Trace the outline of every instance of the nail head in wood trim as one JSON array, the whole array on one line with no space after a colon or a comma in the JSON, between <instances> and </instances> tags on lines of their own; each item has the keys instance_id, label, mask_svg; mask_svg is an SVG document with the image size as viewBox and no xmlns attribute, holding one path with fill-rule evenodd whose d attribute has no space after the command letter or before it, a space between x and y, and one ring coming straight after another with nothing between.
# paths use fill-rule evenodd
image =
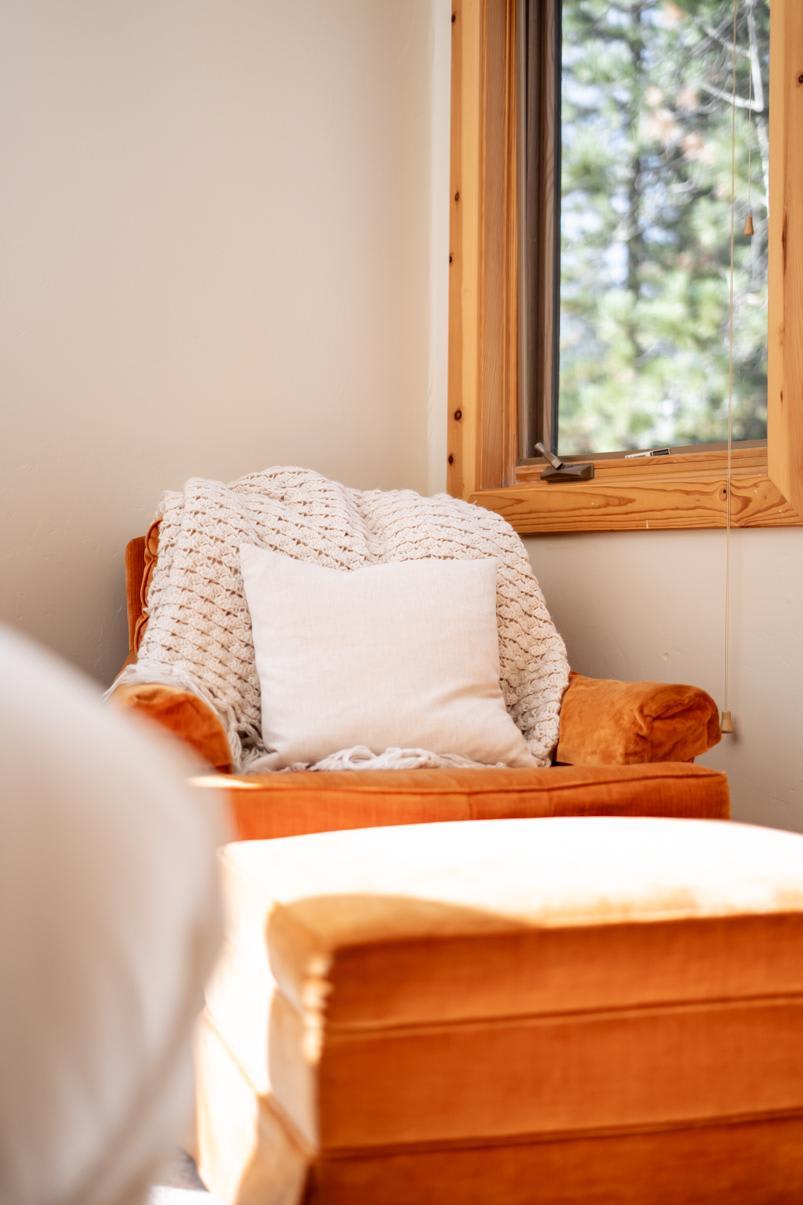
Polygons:
<instances>
[{"instance_id":1,"label":"nail head in wood trim","mask_svg":"<svg viewBox=\"0 0 803 1205\"><path fill-rule=\"evenodd\" d=\"M463 416L462 409L457 409L454 413L454 419L459 422Z\"/></svg>"}]
</instances>

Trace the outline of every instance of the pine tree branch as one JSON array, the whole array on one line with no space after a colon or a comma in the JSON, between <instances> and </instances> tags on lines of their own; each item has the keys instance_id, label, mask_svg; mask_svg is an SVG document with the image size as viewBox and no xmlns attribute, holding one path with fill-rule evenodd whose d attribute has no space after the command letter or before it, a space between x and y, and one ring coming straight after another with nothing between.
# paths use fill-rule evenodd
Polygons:
<instances>
[{"instance_id":1,"label":"pine tree branch","mask_svg":"<svg viewBox=\"0 0 803 1205\"><path fill-rule=\"evenodd\" d=\"M755 99L753 101L739 97L735 97L721 89L702 80L699 84L700 89L706 93L724 102L728 105L735 104L736 108L747 110L754 112L763 112L763 105L758 104Z\"/></svg>"}]
</instances>

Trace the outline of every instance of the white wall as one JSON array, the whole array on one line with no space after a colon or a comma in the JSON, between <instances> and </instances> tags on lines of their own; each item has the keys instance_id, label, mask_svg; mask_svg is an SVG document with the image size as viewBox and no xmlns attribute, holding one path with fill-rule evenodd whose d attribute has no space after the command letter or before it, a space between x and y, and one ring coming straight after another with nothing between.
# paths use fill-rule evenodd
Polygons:
<instances>
[{"instance_id":1,"label":"white wall","mask_svg":"<svg viewBox=\"0 0 803 1205\"><path fill-rule=\"evenodd\" d=\"M191 474L227 479L273 463L301 463L358 486L428 488L442 463L448 258L448 0L99 0L5 0L0 21L0 339L2 434L0 449L0 614L108 681L125 650L121 565L123 542L144 530L163 488L176 488Z\"/></svg>"},{"instance_id":2,"label":"white wall","mask_svg":"<svg viewBox=\"0 0 803 1205\"><path fill-rule=\"evenodd\" d=\"M527 541L529 554L553 615L566 640L573 667L591 675L694 683L706 688L722 706L723 679L724 533L703 531L533 537ZM732 600L731 705L737 730L700 761L729 771L736 818L803 832L803 529L735 531L732 536Z\"/></svg>"}]
</instances>

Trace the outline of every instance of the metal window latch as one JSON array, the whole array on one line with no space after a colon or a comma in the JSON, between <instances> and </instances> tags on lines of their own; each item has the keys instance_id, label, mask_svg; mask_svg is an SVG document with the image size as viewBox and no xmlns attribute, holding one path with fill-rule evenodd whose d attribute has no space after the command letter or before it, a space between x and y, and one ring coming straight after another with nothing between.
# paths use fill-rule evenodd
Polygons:
<instances>
[{"instance_id":1,"label":"metal window latch","mask_svg":"<svg viewBox=\"0 0 803 1205\"><path fill-rule=\"evenodd\" d=\"M540 479L549 482L564 482L588 480L593 479L595 474L595 466L591 462L566 464L556 455L547 449L542 442L537 442L534 449L549 462L549 466L542 472Z\"/></svg>"}]
</instances>

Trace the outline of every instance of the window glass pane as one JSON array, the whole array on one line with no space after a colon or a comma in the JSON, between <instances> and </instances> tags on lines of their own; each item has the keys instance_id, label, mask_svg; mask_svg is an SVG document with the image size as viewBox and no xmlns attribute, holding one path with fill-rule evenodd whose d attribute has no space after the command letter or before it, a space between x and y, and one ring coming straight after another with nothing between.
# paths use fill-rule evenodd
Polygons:
<instances>
[{"instance_id":1,"label":"window glass pane","mask_svg":"<svg viewBox=\"0 0 803 1205\"><path fill-rule=\"evenodd\" d=\"M559 452L567 455L723 441L727 433L728 306L731 175L731 84L732 0L562 0L560 344L557 427ZM766 435L769 0L737 0L736 228L734 438L763 439ZM743 232L750 210L755 232L751 238Z\"/></svg>"}]
</instances>

